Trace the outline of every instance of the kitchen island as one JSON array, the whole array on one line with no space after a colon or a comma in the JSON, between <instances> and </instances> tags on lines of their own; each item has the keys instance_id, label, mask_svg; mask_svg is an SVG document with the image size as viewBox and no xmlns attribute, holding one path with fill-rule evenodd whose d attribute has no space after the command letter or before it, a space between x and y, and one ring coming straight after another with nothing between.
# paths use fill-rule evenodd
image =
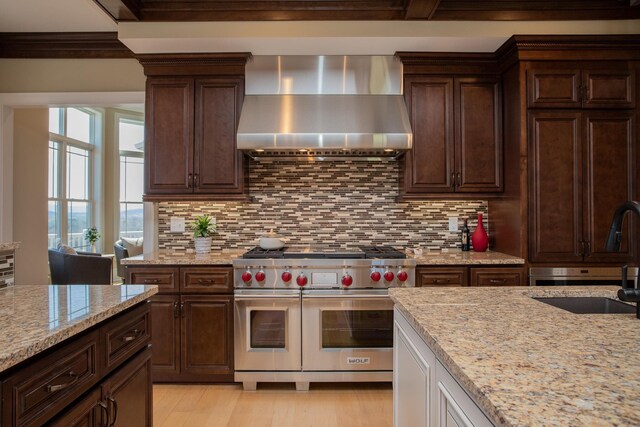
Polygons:
<instances>
[{"instance_id":1,"label":"kitchen island","mask_svg":"<svg viewBox=\"0 0 640 427\"><path fill-rule=\"evenodd\" d=\"M52 421L57 425L68 425L82 420L91 425L103 425L97 421L115 422L116 418L128 425L142 425L151 417L150 346L150 313L148 299L157 292L157 286L131 285L116 286L98 285L47 285L41 286L13 286L0 290L0 323L3 332L0 336L0 377L2 405L1 426L40 425Z\"/></svg>"},{"instance_id":2,"label":"kitchen island","mask_svg":"<svg viewBox=\"0 0 640 427\"><path fill-rule=\"evenodd\" d=\"M615 297L617 287L586 287L469 288L445 289L441 288L391 289L390 294L396 305L396 334L403 337L394 344L409 342L411 350L423 348L427 354L421 369L429 386L422 413L428 425L438 419L464 425L468 419L476 425L520 426L525 425L562 426L581 425L640 425L640 377L637 372L640 349L640 321L632 314L574 314L533 299L530 297L594 296ZM402 418L404 405L397 398L407 392L407 383L399 382L394 399L395 416Z\"/></svg>"}]
</instances>

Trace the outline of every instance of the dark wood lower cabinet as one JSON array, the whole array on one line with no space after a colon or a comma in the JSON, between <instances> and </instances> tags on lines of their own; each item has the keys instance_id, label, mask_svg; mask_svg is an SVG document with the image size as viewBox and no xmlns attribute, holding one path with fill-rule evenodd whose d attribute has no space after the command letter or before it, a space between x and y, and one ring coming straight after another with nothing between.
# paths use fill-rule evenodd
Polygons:
<instances>
[{"instance_id":1,"label":"dark wood lower cabinet","mask_svg":"<svg viewBox=\"0 0 640 427\"><path fill-rule=\"evenodd\" d=\"M416 270L416 287L436 287L477 286L518 286L525 285L525 274L523 268L515 266L511 267L505 266L490 267L484 266L477 266L469 267L463 266L441 267L418 266Z\"/></svg>"},{"instance_id":2,"label":"dark wood lower cabinet","mask_svg":"<svg viewBox=\"0 0 640 427\"><path fill-rule=\"evenodd\" d=\"M147 349L118 370L99 386L94 388L79 401L68 408L49 425L53 427L102 427L106 425L116 427L143 427L152 425L151 353L151 349Z\"/></svg>"},{"instance_id":3,"label":"dark wood lower cabinet","mask_svg":"<svg viewBox=\"0 0 640 427\"><path fill-rule=\"evenodd\" d=\"M153 346L153 356L152 361L154 382L233 382L233 295L203 295L189 294L187 295L157 295L152 298Z\"/></svg>"},{"instance_id":4,"label":"dark wood lower cabinet","mask_svg":"<svg viewBox=\"0 0 640 427\"><path fill-rule=\"evenodd\" d=\"M153 350L152 361L154 381L170 381L180 374L180 295L155 295L152 299L152 311Z\"/></svg>"},{"instance_id":5,"label":"dark wood lower cabinet","mask_svg":"<svg viewBox=\"0 0 640 427\"><path fill-rule=\"evenodd\" d=\"M0 381L2 416L0 423L3 427L25 426L90 427L118 426L123 427L144 427L152 425L151 340L149 319L151 304L145 302L117 315L95 327L70 338L42 353L3 373Z\"/></svg>"}]
</instances>

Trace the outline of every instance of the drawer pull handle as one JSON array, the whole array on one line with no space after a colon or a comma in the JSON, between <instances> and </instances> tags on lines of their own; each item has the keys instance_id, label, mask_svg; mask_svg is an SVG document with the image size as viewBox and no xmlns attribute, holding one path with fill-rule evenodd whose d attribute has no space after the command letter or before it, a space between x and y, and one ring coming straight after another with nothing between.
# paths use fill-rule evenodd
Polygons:
<instances>
[{"instance_id":1,"label":"drawer pull handle","mask_svg":"<svg viewBox=\"0 0 640 427\"><path fill-rule=\"evenodd\" d=\"M206 285L210 285L216 283L213 280L209 279L198 279L197 283L199 284Z\"/></svg>"},{"instance_id":2,"label":"drawer pull handle","mask_svg":"<svg viewBox=\"0 0 640 427\"><path fill-rule=\"evenodd\" d=\"M108 405L102 401L98 402L98 404L100 407L102 412L104 412L104 424L101 423L101 427L108 427L110 414L109 415Z\"/></svg>"},{"instance_id":3,"label":"drawer pull handle","mask_svg":"<svg viewBox=\"0 0 640 427\"><path fill-rule=\"evenodd\" d=\"M434 279L434 283L437 284L448 283L451 281L448 279Z\"/></svg>"},{"instance_id":4,"label":"drawer pull handle","mask_svg":"<svg viewBox=\"0 0 640 427\"><path fill-rule=\"evenodd\" d=\"M130 342L134 340L140 336L142 332L142 331L136 329L132 331L131 332L132 335L126 335L122 337L122 341L126 342Z\"/></svg>"},{"instance_id":5,"label":"drawer pull handle","mask_svg":"<svg viewBox=\"0 0 640 427\"><path fill-rule=\"evenodd\" d=\"M146 284L155 284L160 283L160 279L145 279L144 282Z\"/></svg>"},{"instance_id":6,"label":"drawer pull handle","mask_svg":"<svg viewBox=\"0 0 640 427\"><path fill-rule=\"evenodd\" d=\"M107 399L113 408L113 418L109 424L108 423L108 427L113 427L115 424L117 420L118 414L118 404L116 400L111 396L110 395Z\"/></svg>"},{"instance_id":7,"label":"drawer pull handle","mask_svg":"<svg viewBox=\"0 0 640 427\"><path fill-rule=\"evenodd\" d=\"M490 283L494 283L499 284L505 283L507 281L504 279L490 279Z\"/></svg>"},{"instance_id":8,"label":"drawer pull handle","mask_svg":"<svg viewBox=\"0 0 640 427\"><path fill-rule=\"evenodd\" d=\"M63 390L69 387L75 383L79 378L78 374L77 374L73 371L69 371L67 375L67 376L72 377L70 381L66 383L54 385L48 385L46 388L48 393L51 393Z\"/></svg>"}]
</instances>

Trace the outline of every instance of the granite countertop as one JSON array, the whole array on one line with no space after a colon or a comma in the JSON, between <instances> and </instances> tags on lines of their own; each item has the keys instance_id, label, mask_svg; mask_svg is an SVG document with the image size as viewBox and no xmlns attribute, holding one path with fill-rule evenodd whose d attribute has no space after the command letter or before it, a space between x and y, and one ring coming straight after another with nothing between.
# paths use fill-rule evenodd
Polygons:
<instances>
[{"instance_id":1,"label":"granite countertop","mask_svg":"<svg viewBox=\"0 0 640 427\"><path fill-rule=\"evenodd\" d=\"M247 250L243 249L242 250L214 251L208 254L157 252L130 257L121 260L122 265L231 265L234 259L239 258Z\"/></svg>"},{"instance_id":2,"label":"granite countertop","mask_svg":"<svg viewBox=\"0 0 640 427\"><path fill-rule=\"evenodd\" d=\"M20 242L8 242L6 243L0 243L0 251L6 251L15 250L19 248Z\"/></svg>"},{"instance_id":3,"label":"granite countertop","mask_svg":"<svg viewBox=\"0 0 640 427\"><path fill-rule=\"evenodd\" d=\"M0 323L2 330L0 337L0 373L5 370L35 355L148 298L157 292L157 286L135 285L112 286L106 285L42 285L40 286L16 286L0 289Z\"/></svg>"},{"instance_id":4,"label":"granite countertop","mask_svg":"<svg viewBox=\"0 0 640 427\"><path fill-rule=\"evenodd\" d=\"M121 260L122 265L231 265L234 259L240 258L246 249L232 250L213 251L208 254L180 253L160 251L131 257ZM520 265L524 264L524 259L497 252L488 251L484 252L463 252L459 250L447 250L445 251L425 251L419 256L409 255L420 265Z\"/></svg>"},{"instance_id":5,"label":"granite countertop","mask_svg":"<svg viewBox=\"0 0 640 427\"><path fill-rule=\"evenodd\" d=\"M416 261L418 265L507 265L524 265L524 259L494 251L478 252L470 251L464 252L458 249L453 250L433 251L423 251L422 255L414 255L413 257Z\"/></svg>"},{"instance_id":6,"label":"granite countertop","mask_svg":"<svg viewBox=\"0 0 640 427\"><path fill-rule=\"evenodd\" d=\"M617 287L592 286L586 287L470 288L434 288L390 289L390 296L436 355L497 426L551 426L640 425L640 377L637 363L640 357L640 321L632 314L574 314L535 300L530 296L600 296L615 297Z\"/></svg>"}]
</instances>

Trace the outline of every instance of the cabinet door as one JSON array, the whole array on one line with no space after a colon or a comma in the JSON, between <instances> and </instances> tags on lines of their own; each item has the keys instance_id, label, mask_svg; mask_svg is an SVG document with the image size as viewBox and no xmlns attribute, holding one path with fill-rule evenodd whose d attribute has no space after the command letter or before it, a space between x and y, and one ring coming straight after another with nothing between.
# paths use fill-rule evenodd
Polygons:
<instances>
[{"instance_id":1,"label":"cabinet door","mask_svg":"<svg viewBox=\"0 0 640 427\"><path fill-rule=\"evenodd\" d=\"M146 87L145 144L145 194L188 193L193 192L192 185L193 169L193 79L176 77L174 78L148 78Z\"/></svg>"},{"instance_id":2,"label":"cabinet door","mask_svg":"<svg viewBox=\"0 0 640 427\"><path fill-rule=\"evenodd\" d=\"M588 70L582 72L582 76L584 90L583 103L584 108L635 108L635 75L633 72L624 70Z\"/></svg>"},{"instance_id":3,"label":"cabinet door","mask_svg":"<svg viewBox=\"0 0 640 427\"><path fill-rule=\"evenodd\" d=\"M103 401L107 403L108 409L110 426L119 427L143 427L152 425L152 399L151 376L151 349L147 349L141 353L111 376L101 385Z\"/></svg>"},{"instance_id":4,"label":"cabinet door","mask_svg":"<svg viewBox=\"0 0 640 427\"><path fill-rule=\"evenodd\" d=\"M244 178L243 155L236 149L236 133L244 92L244 79L197 79L196 85L195 157L194 170L195 193L240 193L244 192Z\"/></svg>"},{"instance_id":5,"label":"cabinet door","mask_svg":"<svg viewBox=\"0 0 640 427\"><path fill-rule=\"evenodd\" d=\"M615 209L623 202L633 199L634 188L637 184L634 180L636 168L635 160L636 152L634 148L636 141L634 133L635 127L633 112L619 111L613 112L588 112L584 114L585 164L586 175L584 181L584 238L586 242L585 260L592 262L632 262L636 257L636 247L633 230L638 218L628 214L624 221L621 252L605 252L604 247Z\"/></svg>"},{"instance_id":6,"label":"cabinet door","mask_svg":"<svg viewBox=\"0 0 640 427\"><path fill-rule=\"evenodd\" d=\"M179 296L167 295L157 295L152 297L152 314L151 318L152 322L152 346L153 350L152 355L153 381L163 381L172 380L180 371L180 337Z\"/></svg>"},{"instance_id":7,"label":"cabinet door","mask_svg":"<svg viewBox=\"0 0 640 427\"><path fill-rule=\"evenodd\" d=\"M582 164L580 113L569 111L556 110L552 111L530 113L529 124L530 216L530 255L530 261L545 262L574 262L582 261L582 202L581 198Z\"/></svg>"},{"instance_id":8,"label":"cabinet door","mask_svg":"<svg viewBox=\"0 0 640 427\"><path fill-rule=\"evenodd\" d=\"M533 108L581 108L581 103L580 85L581 83L581 73L579 69L550 69L545 67L545 69L528 69L527 74L528 107Z\"/></svg>"},{"instance_id":9,"label":"cabinet door","mask_svg":"<svg viewBox=\"0 0 640 427\"><path fill-rule=\"evenodd\" d=\"M465 267L421 267L416 270L416 287L445 286L468 286L468 269Z\"/></svg>"},{"instance_id":10,"label":"cabinet door","mask_svg":"<svg viewBox=\"0 0 640 427\"><path fill-rule=\"evenodd\" d=\"M500 85L497 79L491 78L455 78L455 109L456 123L455 127L456 191L461 192L497 192L502 191L502 163L501 96Z\"/></svg>"},{"instance_id":11,"label":"cabinet door","mask_svg":"<svg viewBox=\"0 0 640 427\"><path fill-rule=\"evenodd\" d=\"M208 380L233 381L233 296L183 295L182 299L183 307L181 311L182 319L182 331L181 374L187 381L194 380L203 381Z\"/></svg>"},{"instance_id":12,"label":"cabinet door","mask_svg":"<svg viewBox=\"0 0 640 427\"><path fill-rule=\"evenodd\" d=\"M100 389L96 387L95 389L79 401L74 403L66 410L61 413L49 426L52 427L102 427L105 423L101 417L106 416L105 410L100 405L101 394Z\"/></svg>"},{"instance_id":13,"label":"cabinet door","mask_svg":"<svg viewBox=\"0 0 640 427\"><path fill-rule=\"evenodd\" d=\"M433 417L431 401L432 401L431 385L434 379L435 356L428 358L423 357L414 344L420 345L421 341L412 340L407 334L396 320L394 331L394 367L393 371L394 393L394 426L419 426L426 427L432 424Z\"/></svg>"},{"instance_id":14,"label":"cabinet door","mask_svg":"<svg viewBox=\"0 0 640 427\"><path fill-rule=\"evenodd\" d=\"M413 77L405 79L405 99L410 110L410 118L414 135L413 148L406 154L403 181L403 189L405 193L438 193L454 191L454 140L453 117L453 79L436 77Z\"/></svg>"}]
</instances>

